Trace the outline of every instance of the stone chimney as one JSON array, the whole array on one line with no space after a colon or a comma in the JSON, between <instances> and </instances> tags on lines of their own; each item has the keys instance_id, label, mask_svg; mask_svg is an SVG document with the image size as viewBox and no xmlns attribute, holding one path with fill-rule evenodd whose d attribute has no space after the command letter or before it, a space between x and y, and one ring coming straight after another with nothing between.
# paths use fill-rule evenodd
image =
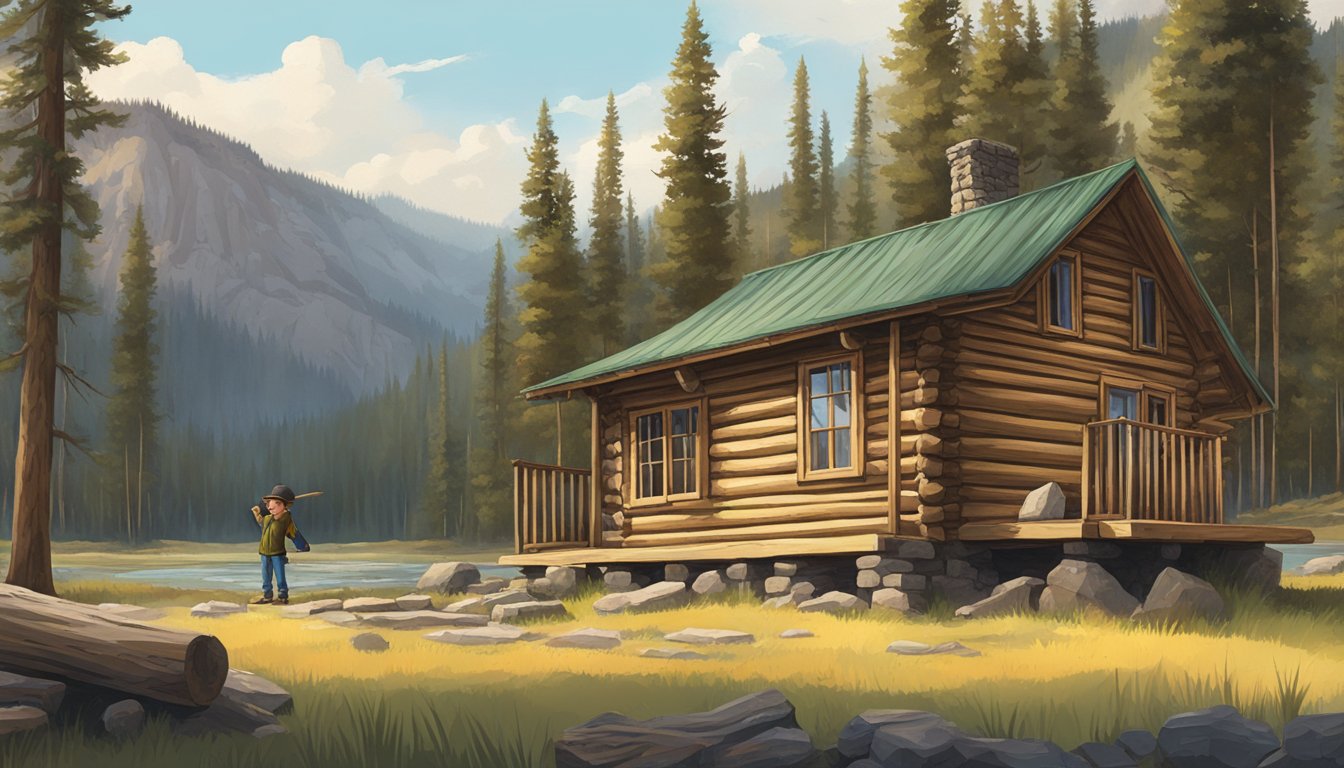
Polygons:
<instances>
[{"instance_id":1,"label":"stone chimney","mask_svg":"<svg viewBox=\"0 0 1344 768\"><path fill-rule=\"evenodd\" d=\"M946 150L951 176L951 214L954 215L1016 196L1019 191L1019 157L1016 149L1008 145L983 139L973 138L959 143Z\"/></svg>"}]
</instances>

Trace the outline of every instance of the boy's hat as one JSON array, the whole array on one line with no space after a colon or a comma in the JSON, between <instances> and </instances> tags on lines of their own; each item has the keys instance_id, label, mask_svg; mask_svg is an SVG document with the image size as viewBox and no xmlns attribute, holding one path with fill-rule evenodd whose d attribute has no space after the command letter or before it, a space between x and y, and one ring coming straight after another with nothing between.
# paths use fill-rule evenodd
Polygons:
<instances>
[{"instance_id":1,"label":"boy's hat","mask_svg":"<svg viewBox=\"0 0 1344 768\"><path fill-rule=\"evenodd\" d=\"M270 494L263 496L263 500L274 499L280 500L287 504L292 504L295 500L295 493L288 485L278 484L272 489Z\"/></svg>"}]
</instances>

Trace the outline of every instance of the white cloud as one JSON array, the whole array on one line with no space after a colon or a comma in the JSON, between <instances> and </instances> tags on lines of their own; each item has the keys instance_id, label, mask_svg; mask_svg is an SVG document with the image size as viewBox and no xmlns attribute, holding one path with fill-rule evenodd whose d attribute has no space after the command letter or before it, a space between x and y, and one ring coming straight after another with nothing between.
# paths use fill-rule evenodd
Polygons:
<instances>
[{"instance_id":1,"label":"white cloud","mask_svg":"<svg viewBox=\"0 0 1344 768\"><path fill-rule=\"evenodd\" d=\"M443 68L466 58L455 56L391 66L378 57L355 69L349 65L336 41L313 36L286 46L279 69L236 79L225 79L192 68L177 41L165 37L118 46L129 57L126 63L89 74L88 81L95 94L106 99L152 99L249 144L268 162L314 175L365 193L398 193L425 207L485 221L501 221L516 205L516 191L524 169L523 142L511 121L468 127L456 138L428 131L419 112L406 101L399 76Z\"/></svg>"},{"instance_id":2,"label":"white cloud","mask_svg":"<svg viewBox=\"0 0 1344 768\"><path fill-rule=\"evenodd\" d=\"M727 109L725 132L731 138L728 162L730 176L735 165L738 151L745 153L751 186L772 186L778 183L784 170L788 148L785 138L790 108L793 100L792 83L795 62L785 63L779 51L763 43L761 34L751 32L740 38L737 49L726 57L719 69L721 74L717 94Z\"/></svg>"},{"instance_id":3,"label":"white cloud","mask_svg":"<svg viewBox=\"0 0 1344 768\"><path fill-rule=\"evenodd\" d=\"M589 99L584 99L576 95L568 95L563 98L555 108L555 113L572 113L599 120L605 118L606 108L606 95ZM621 115L638 111L655 93L654 85L648 83L638 83L623 93L615 95L616 107Z\"/></svg>"}]
</instances>

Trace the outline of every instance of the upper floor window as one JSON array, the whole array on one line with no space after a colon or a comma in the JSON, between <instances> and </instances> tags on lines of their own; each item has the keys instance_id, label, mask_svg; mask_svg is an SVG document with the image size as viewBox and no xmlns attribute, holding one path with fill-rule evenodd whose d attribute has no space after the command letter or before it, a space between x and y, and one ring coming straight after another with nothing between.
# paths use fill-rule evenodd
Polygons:
<instances>
[{"instance_id":1,"label":"upper floor window","mask_svg":"<svg viewBox=\"0 0 1344 768\"><path fill-rule=\"evenodd\" d=\"M1133 284L1133 345L1135 349L1162 352L1165 346L1161 300L1155 276L1146 272L1135 270Z\"/></svg>"},{"instance_id":2,"label":"upper floor window","mask_svg":"<svg viewBox=\"0 0 1344 768\"><path fill-rule=\"evenodd\" d=\"M671 501L686 498L699 498L701 494L701 469L705 453L702 442L705 432L701 424L701 404L685 404L633 413L632 440L634 465L633 500L641 502Z\"/></svg>"},{"instance_id":3,"label":"upper floor window","mask_svg":"<svg viewBox=\"0 0 1344 768\"><path fill-rule=\"evenodd\" d=\"M1045 276L1041 290L1042 300L1041 310L1043 330L1081 336L1081 281L1079 271L1079 260L1077 254L1063 254L1052 263Z\"/></svg>"},{"instance_id":4,"label":"upper floor window","mask_svg":"<svg viewBox=\"0 0 1344 768\"><path fill-rule=\"evenodd\" d=\"M861 377L858 371L860 356L851 355L841 359L805 363L800 366L800 449L799 479L861 476L863 471Z\"/></svg>"}]
</instances>

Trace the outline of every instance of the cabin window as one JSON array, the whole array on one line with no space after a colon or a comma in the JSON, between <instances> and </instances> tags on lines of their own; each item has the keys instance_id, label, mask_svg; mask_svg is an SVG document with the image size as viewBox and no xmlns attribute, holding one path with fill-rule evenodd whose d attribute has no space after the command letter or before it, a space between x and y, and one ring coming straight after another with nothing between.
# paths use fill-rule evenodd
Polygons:
<instances>
[{"instance_id":1,"label":"cabin window","mask_svg":"<svg viewBox=\"0 0 1344 768\"><path fill-rule=\"evenodd\" d=\"M1135 269L1133 281L1133 345L1136 350L1163 351L1165 346L1161 300L1155 276Z\"/></svg>"},{"instance_id":2,"label":"cabin window","mask_svg":"<svg viewBox=\"0 0 1344 768\"><path fill-rule=\"evenodd\" d=\"M1078 255L1069 253L1059 256L1051 265L1045 276L1040 290L1042 327L1044 331L1081 336L1081 280Z\"/></svg>"},{"instance_id":3,"label":"cabin window","mask_svg":"<svg viewBox=\"0 0 1344 768\"><path fill-rule=\"evenodd\" d=\"M1100 418L1107 420L1124 418L1133 421L1169 427L1174 426L1175 390L1163 385L1107 375L1102 378Z\"/></svg>"},{"instance_id":4,"label":"cabin window","mask_svg":"<svg viewBox=\"0 0 1344 768\"><path fill-rule=\"evenodd\" d=\"M649 503L699 498L703 491L702 471L705 452L703 442L705 431L702 421L703 408L700 403L674 405L637 412L632 415L632 440L634 472L632 495L634 502Z\"/></svg>"},{"instance_id":5,"label":"cabin window","mask_svg":"<svg viewBox=\"0 0 1344 768\"><path fill-rule=\"evenodd\" d=\"M843 358L804 363L800 367L799 422L800 426L799 479L862 476L864 457L861 448L862 426L861 422L862 404L858 354Z\"/></svg>"}]
</instances>

